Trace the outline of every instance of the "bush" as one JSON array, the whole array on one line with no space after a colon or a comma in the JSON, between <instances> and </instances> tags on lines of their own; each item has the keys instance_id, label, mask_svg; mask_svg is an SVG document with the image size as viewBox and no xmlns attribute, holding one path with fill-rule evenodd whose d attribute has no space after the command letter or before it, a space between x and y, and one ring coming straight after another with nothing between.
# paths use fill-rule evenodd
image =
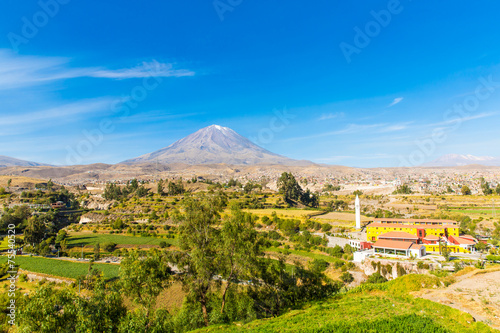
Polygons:
<instances>
[{"instance_id":1,"label":"bush","mask_svg":"<svg viewBox=\"0 0 500 333\"><path fill-rule=\"evenodd\" d=\"M387 282L388 280L384 277L378 272L375 272L375 273L369 276L367 281L365 282L368 283L372 283L374 284Z\"/></svg>"},{"instance_id":2,"label":"bush","mask_svg":"<svg viewBox=\"0 0 500 333\"><path fill-rule=\"evenodd\" d=\"M397 276L400 277L407 274L407 273L404 267L402 267L398 262L397 267Z\"/></svg>"},{"instance_id":3,"label":"bush","mask_svg":"<svg viewBox=\"0 0 500 333\"><path fill-rule=\"evenodd\" d=\"M354 281L354 278L352 274L348 272L344 272L340 277L341 281L342 281L347 284L348 283L350 283Z\"/></svg>"},{"instance_id":4,"label":"bush","mask_svg":"<svg viewBox=\"0 0 500 333\"><path fill-rule=\"evenodd\" d=\"M103 249L107 252L113 252L115 249L117 245L116 243L111 242L107 242L103 244Z\"/></svg>"},{"instance_id":5,"label":"bush","mask_svg":"<svg viewBox=\"0 0 500 333\"><path fill-rule=\"evenodd\" d=\"M165 241L161 241L159 244L160 248L166 248L167 247L167 243Z\"/></svg>"},{"instance_id":6,"label":"bush","mask_svg":"<svg viewBox=\"0 0 500 333\"><path fill-rule=\"evenodd\" d=\"M428 269L430 268L429 264L422 262L424 261L419 261L417 264L417 268L420 269Z\"/></svg>"}]
</instances>

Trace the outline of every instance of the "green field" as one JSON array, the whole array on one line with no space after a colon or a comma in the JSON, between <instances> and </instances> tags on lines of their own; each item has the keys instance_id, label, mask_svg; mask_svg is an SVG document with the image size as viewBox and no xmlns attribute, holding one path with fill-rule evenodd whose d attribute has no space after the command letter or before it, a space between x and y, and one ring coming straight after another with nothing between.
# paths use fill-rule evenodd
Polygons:
<instances>
[{"instance_id":1,"label":"green field","mask_svg":"<svg viewBox=\"0 0 500 333\"><path fill-rule=\"evenodd\" d=\"M468 214L487 214L491 215L492 213L492 209L479 209L475 208L477 209L450 209L451 212L454 212ZM500 211L499 208L496 208L496 211L498 215L500 215Z\"/></svg>"},{"instance_id":2,"label":"green field","mask_svg":"<svg viewBox=\"0 0 500 333\"><path fill-rule=\"evenodd\" d=\"M75 279L80 276L88 274L89 263L81 263L64 260L52 259L40 257L17 256L14 261L22 269L33 272ZM110 279L118 277L119 271L119 265L109 264L94 264L93 267L97 268L103 272L106 279ZM6 262L8 258L5 256L0 256L0 264Z\"/></svg>"},{"instance_id":3,"label":"green field","mask_svg":"<svg viewBox=\"0 0 500 333\"><path fill-rule=\"evenodd\" d=\"M261 216L264 215L270 216L273 212L274 211L279 216L281 216L291 218L297 218L304 217L310 215L315 215L321 213L322 213L322 211L316 210L311 210L289 209L244 209L244 211L249 212L253 214Z\"/></svg>"},{"instance_id":4,"label":"green field","mask_svg":"<svg viewBox=\"0 0 500 333\"><path fill-rule=\"evenodd\" d=\"M68 239L68 246L79 246L94 245L98 243L102 244L108 242L112 242L117 244L128 245L159 245L163 241L168 244L177 245L177 239L162 238L120 235L116 234L92 233L70 233L70 237Z\"/></svg>"}]
</instances>

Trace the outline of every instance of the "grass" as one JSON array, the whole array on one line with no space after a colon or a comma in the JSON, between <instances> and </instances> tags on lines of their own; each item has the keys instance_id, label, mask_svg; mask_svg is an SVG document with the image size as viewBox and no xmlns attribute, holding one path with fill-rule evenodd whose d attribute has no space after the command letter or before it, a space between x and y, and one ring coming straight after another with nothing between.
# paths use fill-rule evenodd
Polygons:
<instances>
[{"instance_id":1,"label":"grass","mask_svg":"<svg viewBox=\"0 0 500 333\"><path fill-rule=\"evenodd\" d=\"M451 212L454 212L468 214L492 214L492 208L488 209L450 209ZM495 209L498 210L498 208Z\"/></svg>"},{"instance_id":2,"label":"grass","mask_svg":"<svg viewBox=\"0 0 500 333\"><path fill-rule=\"evenodd\" d=\"M291 249L287 250L283 249L274 247L271 247L266 249L266 251L279 253L283 253L287 251L291 254L297 255L298 256L305 257L313 259L322 259L330 263L334 263L340 260L339 258L333 257L326 254L322 254L313 252L302 251L298 250L293 250Z\"/></svg>"},{"instance_id":3,"label":"grass","mask_svg":"<svg viewBox=\"0 0 500 333\"><path fill-rule=\"evenodd\" d=\"M15 263L20 266L20 268L27 271L45 274L62 277L74 279L82 275L87 274L89 265L88 263L82 263L65 260L52 259L40 257L16 256ZM118 277L119 271L119 265L107 264L94 264L93 267L102 271L106 279L110 279ZM0 256L0 265L8 260L6 256Z\"/></svg>"},{"instance_id":4,"label":"grass","mask_svg":"<svg viewBox=\"0 0 500 333\"><path fill-rule=\"evenodd\" d=\"M246 324L228 325L218 325L199 330L201 332L311 332L382 332L386 333L399 332L433 333L437 332L483 333L495 331L483 323L474 321L471 315L441 304L426 300L409 296L407 292L421 287L421 282L435 284L435 279L416 275L412 277L402 277L398 282L379 285L370 285L375 288L366 288L361 292L350 292L322 302L316 302L302 309L291 311L277 318L258 320ZM406 289L404 295L398 293Z\"/></svg>"},{"instance_id":5,"label":"grass","mask_svg":"<svg viewBox=\"0 0 500 333\"><path fill-rule=\"evenodd\" d=\"M9 249L8 244L8 237L4 237L2 241L0 243L0 251L6 250Z\"/></svg>"},{"instance_id":6,"label":"grass","mask_svg":"<svg viewBox=\"0 0 500 333\"><path fill-rule=\"evenodd\" d=\"M9 238L10 237L5 236L1 242L0 240L0 251L6 250L10 249L8 245L10 244L8 242ZM25 237L22 235L16 235L16 239L17 238L23 239Z\"/></svg>"},{"instance_id":7,"label":"grass","mask_svg":"<svg viewBox=\"0 0 500 333\"><path fill-rule=\"evenodd\" d=\"M147 237L127 235L114 234L100 233L70 233L70 237L68 239L68 244L70 247L75 246L79 246L94 245L98 243L102 244L107 242L111 242L115 243L119 245L159 245L163 241L169 244L173 245L177 245L177 240L169 238L163 238Z\"/></svg>"},{"instance_id":8,"label":"grass","mask_svg":"<svg viewBox=\"0 0 500 333\"><path fill-rule=\"evenodd\" d=\"M28 183L36 184L46 182L46 180L19 176L2 176L4 175L0 176L0 187L7 187L7 182L8 184L9 179L11 179L11 186L19 186Z\"/></svg>"}]
</instances>

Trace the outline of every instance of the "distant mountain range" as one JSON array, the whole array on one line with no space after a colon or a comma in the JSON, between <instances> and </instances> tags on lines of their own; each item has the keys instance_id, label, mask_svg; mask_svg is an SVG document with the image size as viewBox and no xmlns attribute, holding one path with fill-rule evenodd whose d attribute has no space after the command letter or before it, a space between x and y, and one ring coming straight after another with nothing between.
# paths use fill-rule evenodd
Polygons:
<instances>
[{"instance_id":1,"label":"distant mountain range","mask_svg":"<svg viewBox=\"0 0 500 333\"><path fill-rule=\"evenodd\" d=\"M194 165L203 164L217 164L221 163L237 165L246 165L269 164L288 165L293 166L310 165L315 164L309 161L301 161L288 158L271 152L253 143L233 130L229 128L216 125L212 125L201 129L194 133L168 146L157 151L124 161L123 164L130 164L154 162L165 163L182 163Z\"/></svg>"},{"instance_id":2,"label":"distant mountain range","mask_svg":"<svg viewBox=\"0 0 500 333\"><path fill-rule=\"evenodd\" d=\"M428 163L423 164L422 166L431 167L447 167L462 166L474 164L482 165L487 166L500 166L500 157L483 156L481 157L470 155L451 154L447 154L442 156L435 160Z\"/></svg>"},{"instance_id":3,"label":"distant mountain range","mask_svg":"<svg viewBox=\"0 0 500 333\"><path fill-rule=\"evenodd\" d=\"M0 167L24 166L43 166L48 164L44 164L28 161L22 160L6 156L4 156L0 155Z\"/></svg>"}]
</instances>

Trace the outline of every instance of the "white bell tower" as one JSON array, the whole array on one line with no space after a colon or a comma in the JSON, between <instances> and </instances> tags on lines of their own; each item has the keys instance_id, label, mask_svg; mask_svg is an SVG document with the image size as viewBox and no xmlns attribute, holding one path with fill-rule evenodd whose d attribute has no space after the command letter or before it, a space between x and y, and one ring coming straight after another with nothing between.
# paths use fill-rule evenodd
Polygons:
<instances>
[{"instance_id":1,"label":"white bell tower","mask_svg":"<svg viewBox=\"0 0 500 333\"><path fill-rule=\"evenodd\" d=\"M356 225L356 229L361 229L361 225L360 210L360 201L358 195L356 195L355 204L355 211Z\"/></svg>"}]
</instances>

